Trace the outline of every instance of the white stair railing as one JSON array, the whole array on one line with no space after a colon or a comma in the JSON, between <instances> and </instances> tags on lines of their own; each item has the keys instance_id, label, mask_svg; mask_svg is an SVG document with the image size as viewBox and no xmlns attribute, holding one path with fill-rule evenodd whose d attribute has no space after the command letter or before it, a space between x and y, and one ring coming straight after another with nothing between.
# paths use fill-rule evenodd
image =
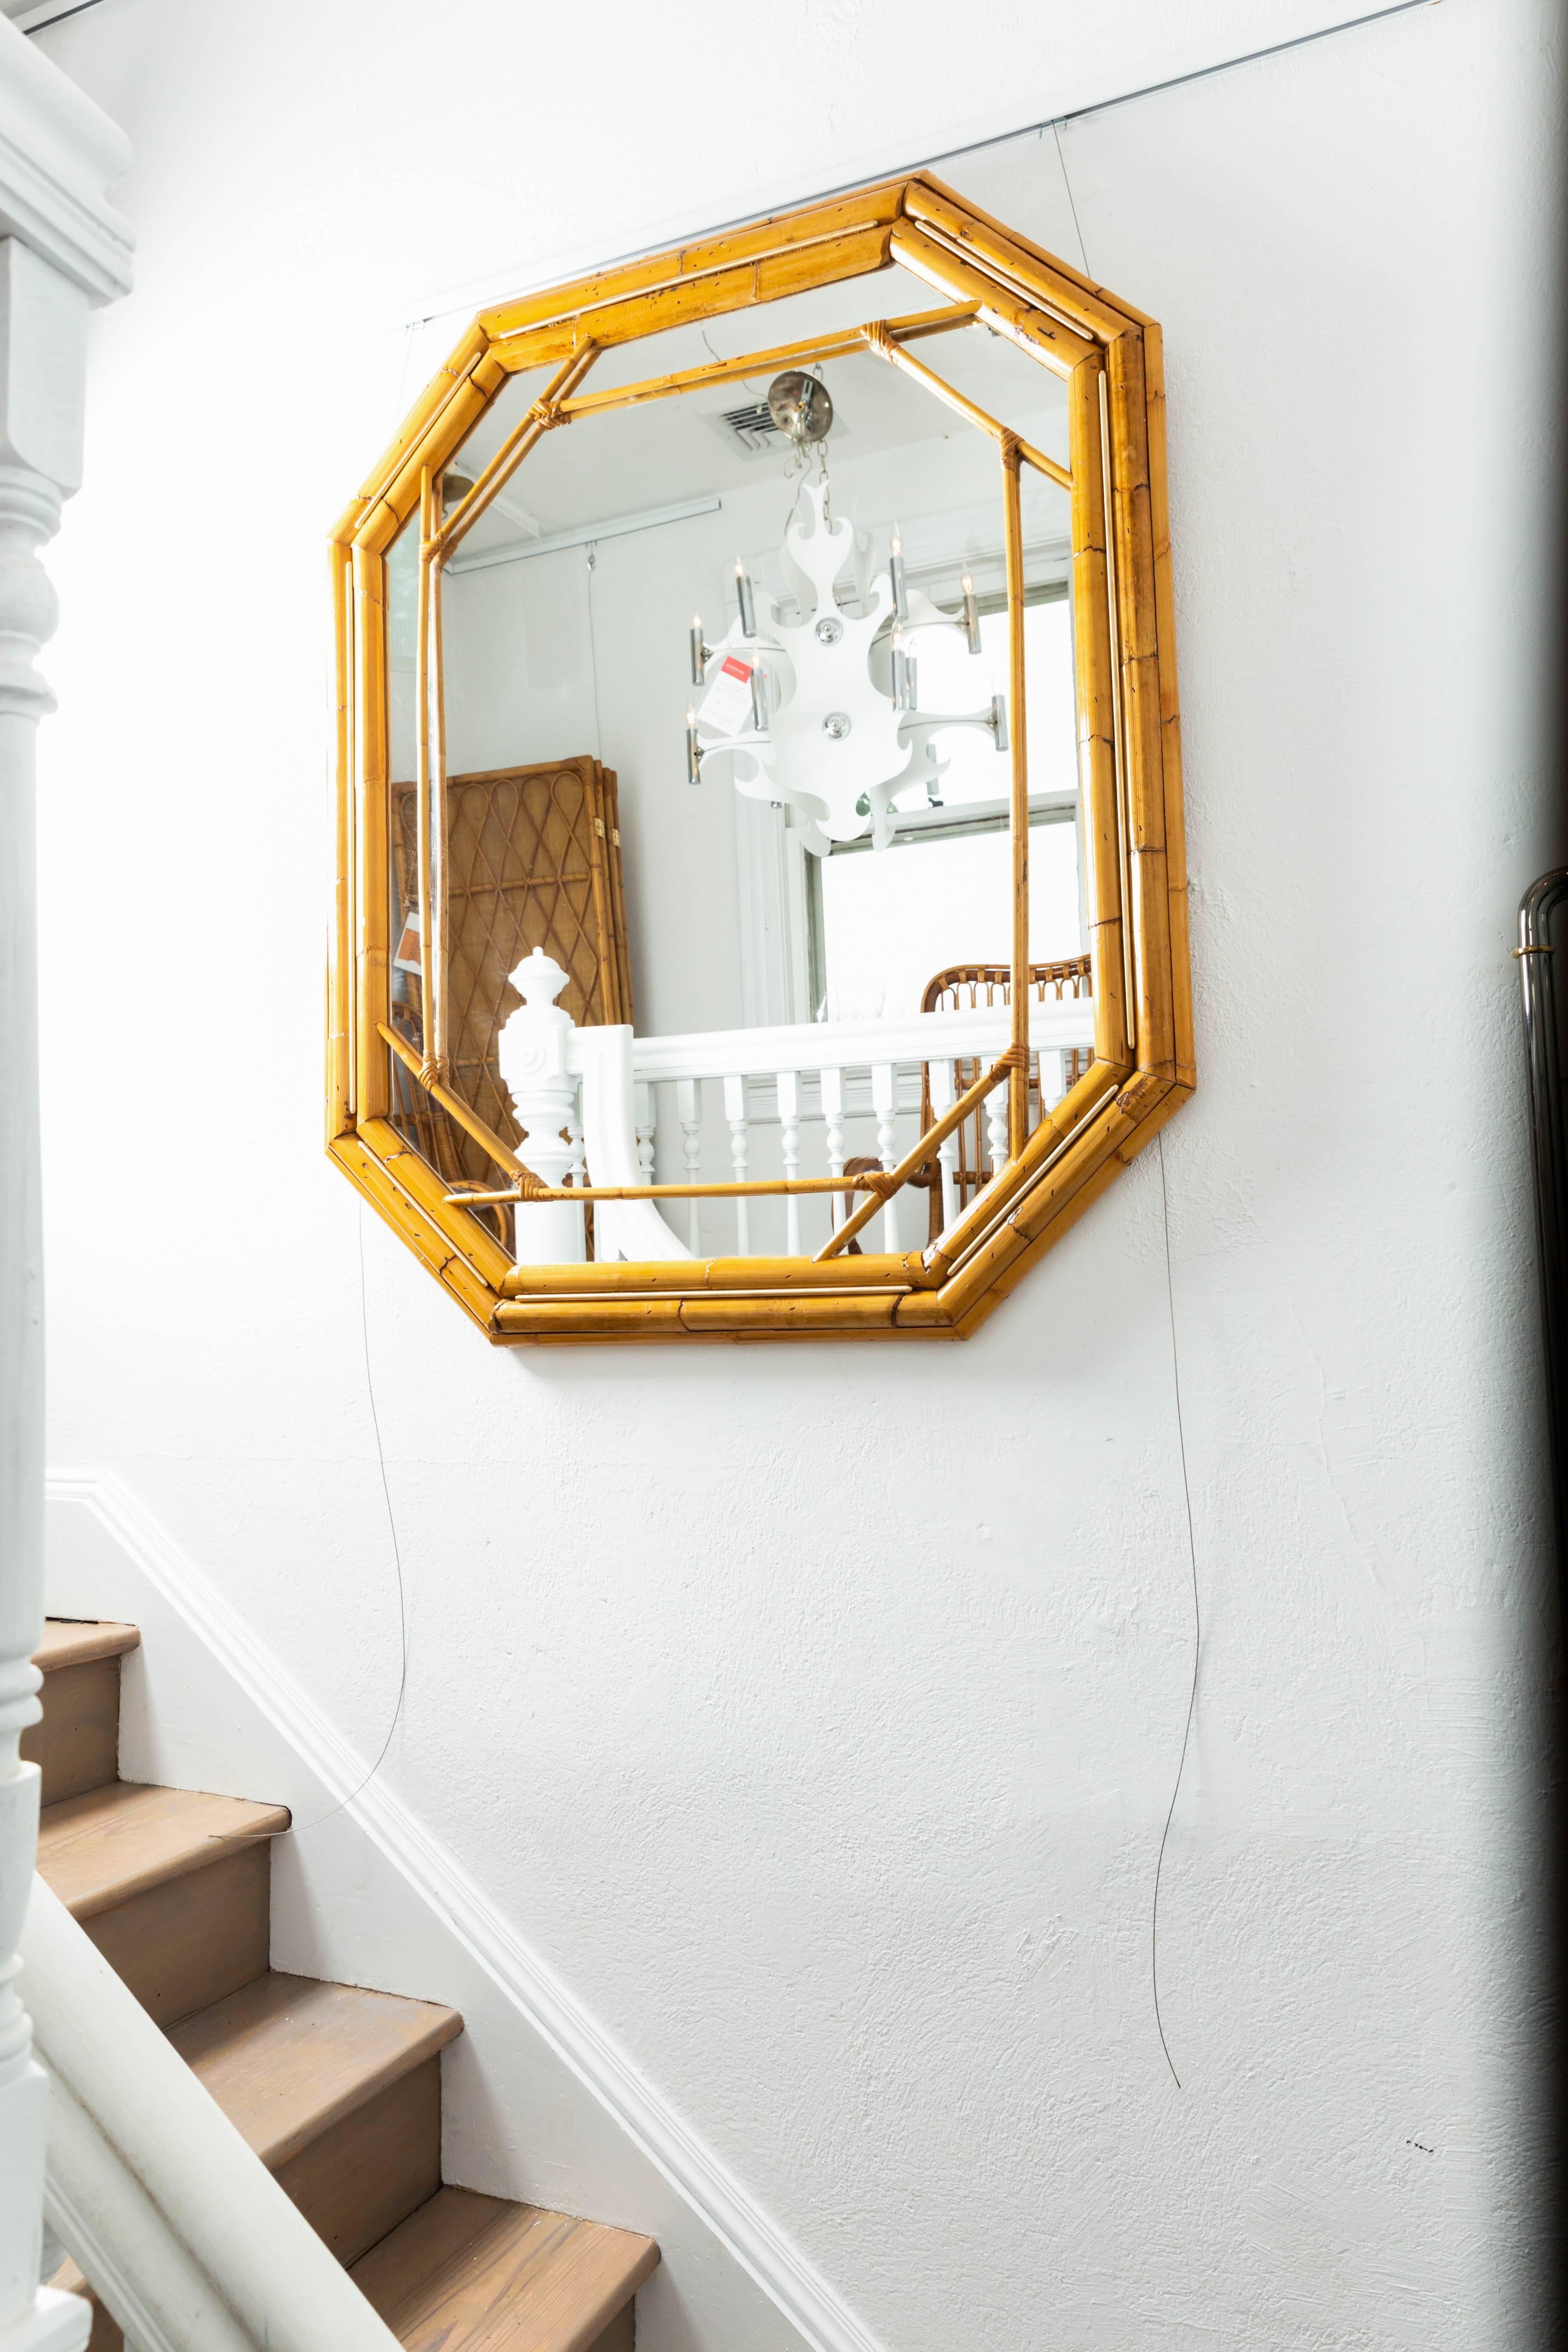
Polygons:
<instances>
[{"instance_id":1,"label":"white stair railing","mask_svg":"<svg viewBox=\"0 0 1568 2352\"><path fill-rule=\"evenodd\" d=\"M17 1954L33 1873L39 1800L39 1770L19 1756L20 1737L38 1717L38 1675L31 1662L43 1629L43 1360L36 954L35 796L37 722L54 700L33 661L55 625L55 595L37 551L58 529L62 500L80 485L88 310L128 290L131 234L106 193L131 162L125 136L12 22L0 20L0 2352L79 2352L90 2320L83 2301L40 2284L48 2084L36 2061L25 1997L36 2006L39 1987L20 1982Z\"/></svg>"},{"instance_id":2,"label":"white stair railing","mask_svg":"<svg viewBox=\"0 0 1568 2352\"><path fill-rule=\"evenodd\" d=\"M316 2232L53 1892L35 1877L22 1939L37 2052L49 2077L47 2208L49 2222L139 2352L397 2352L397 2341Z\"/></svg>"},{"instance_id":3,"label":"white stair railing","mask_svg":"<svg viewBox=\"0 0 1568 2352\"><path fill-rule=\"evenodd\" d=\"M919 1139L924 1072L933 1117L950 1106L961 1087L1011 1043L1011 1015L1007 1004L860 1021L795 1024L668 1036L637 1036L626 1025L577 1028L553 1001L566 976L538 950L511 976L525 1003L500 1032L500 1064L527 1136L521 1153L541 1177L565 1165L562 1127L574 1133L577 1083L588 1181L602 1187L651 1182L656 1163L661 1094L672 1144L659 1181L688 1183L842 1175L847 1158L864 1152L890 1171ZM759 1200L743 1196L706 1204L721 1221L718 1255L814 1251L843 1216L841 1194ZM596 1255L640 1260L703 1255L701 1202L599 1203L595 1217ZM1067 1092L1067 1055L1093 1050L1093 1002L1088 995L1031 1002L1030 1035L1039 1104L1048 1109ZM523 1264L573 1263L584 1255L582 1210L559 1203L522 1203L515 1210L516 1256ZM927 1223L923 1194L896 1194L880 1213L881 1246L893 1252L924 1245ZM957 1133L939 1151L944 1226L959 1213ZM996 1166L1006 1155L1007 1092L998 1087L988 1102L988 1158Z\"/></svg>"}]
</instances>

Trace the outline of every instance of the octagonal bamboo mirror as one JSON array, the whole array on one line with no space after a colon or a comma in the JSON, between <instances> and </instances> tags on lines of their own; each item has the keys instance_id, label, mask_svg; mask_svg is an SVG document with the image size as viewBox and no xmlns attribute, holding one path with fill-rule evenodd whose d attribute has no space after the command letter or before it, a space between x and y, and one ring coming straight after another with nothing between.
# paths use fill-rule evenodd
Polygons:
<instances>
[{"instance_id":1,"label":"octagonal bamboo mirror","mask_svg":"<svg viewBox=\"0 0 1568 2352\"><path fill-rule=\"evenodd\" d=\"M1155 1132L1193 1084L1160 343L1153 323L921 174L482 312L332 535L340 691L337 871L329 1048L329 1150L493 1340L967 1335Z\"/></svg>"}]
</instances>

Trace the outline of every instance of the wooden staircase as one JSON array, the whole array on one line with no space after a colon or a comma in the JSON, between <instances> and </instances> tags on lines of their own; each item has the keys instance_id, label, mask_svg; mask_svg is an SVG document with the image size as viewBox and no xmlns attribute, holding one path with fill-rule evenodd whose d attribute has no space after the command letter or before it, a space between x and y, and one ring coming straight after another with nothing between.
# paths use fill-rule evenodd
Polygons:
<instances>
[{"instance_id":1,"label":"wooden staircase","mask_svg":"<svg viewBox=\"0 0 1568 2352\"><path fill-rule=\"evenodd\" d=\"M44 1673L42 1721L23 1738L22 1752L43 1769L38 1870L410 2352L632 2352L636 2291L659 2260L656 2243L644 2236L442 2184L440 2051L463 2031L460 2016L441 2005L280 1973L269 1968L270 1842L290 1827L286 1808L119 1780L120 1661L141 1639L132 1625L51 1620L36 1662ZM89 2352L122 2352L121 2330L97 2298ZM70 2263L54 2284L91 2293Z\"/></svg>"}]
</instances>

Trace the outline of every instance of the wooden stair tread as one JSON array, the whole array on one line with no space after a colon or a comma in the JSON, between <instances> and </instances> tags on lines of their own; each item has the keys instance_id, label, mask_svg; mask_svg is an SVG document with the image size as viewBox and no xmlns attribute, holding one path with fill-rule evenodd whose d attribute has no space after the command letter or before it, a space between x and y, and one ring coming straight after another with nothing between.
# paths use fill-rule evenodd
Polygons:
<instances>
[{"instance_id":1,"label":"wooden stair tread","mask_svg":"<svg viewBox=\"0 0 1568 2352\"><path fill-rule=\"evenodd\" d=\"M43 1639L32 1661L46 1675L59 1668L122 1654L140 1645L141 1631L133 1625L112 1621L80 1621L47 1619Z\"/></svg>"},{"instance_id":2,"label":"wooden stair tread","mask_svg":"<svg viewBox=\"0 0 1568 2352\"><path fill-rule=\"evenodd\" d=\"M332 2125L435 2054L462 2031L461 2015L447 2007L350 1986L269 1971L231 1995L169 2029L167 2037L264 2162L276 2170Z\"/></svg>"},{"instance_id":3,"label":"wooden stair tread","mask_svg":"<svg viewBox=\"0 0 1568 2352\"><path fill-rule=\"evenodd\" d=\"M446 2186L351 2268L355 2282L408 2352L587 2352L658 2263L658 2246L647 2236Z\"/></svg>"},{"instance_id":4,"label":"wooden stair tread","mask_svg":"<svg viewBox=\"0 0 1568 2352\"><path fill-rule=\"evenodd\" d=\"M42 1876L79 1920L87 1920L136 1895L224 1858L245 1845L286 1831L291 1819L287 1808L203 1793L116 1782L45 1807L40 1818L37 1866Z\"/></svg>"}]
</instances>

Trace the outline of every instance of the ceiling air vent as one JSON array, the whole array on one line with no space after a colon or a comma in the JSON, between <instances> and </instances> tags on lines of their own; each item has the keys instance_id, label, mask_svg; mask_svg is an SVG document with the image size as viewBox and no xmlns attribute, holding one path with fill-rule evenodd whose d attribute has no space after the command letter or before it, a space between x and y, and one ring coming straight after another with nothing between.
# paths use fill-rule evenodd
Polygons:
<instances>
[{"instance_id":1,"label":"ceiling air vent","mask_svg":"<svg viewBox=\"0 0 1568 2352\"><path fill-rule=\"evenodd\" d=\"M749 454L757 455L783 437L764 400L723 412L719 421L725 431Z\"/></svg>"},{"instance_id":2,"label":"ceiling air vent","mask_svg":"<svg viewBox=\"0 0 1568 2352\"><path fill-rule=\"evenodd\" d=\"M789 447L788 438L774 423L764 399L707 415L705 420L720 436L733 454L754 457ZM836 420L834 433L841 437L844 429L841 420Z\"/></svg>"}]
</instances>

